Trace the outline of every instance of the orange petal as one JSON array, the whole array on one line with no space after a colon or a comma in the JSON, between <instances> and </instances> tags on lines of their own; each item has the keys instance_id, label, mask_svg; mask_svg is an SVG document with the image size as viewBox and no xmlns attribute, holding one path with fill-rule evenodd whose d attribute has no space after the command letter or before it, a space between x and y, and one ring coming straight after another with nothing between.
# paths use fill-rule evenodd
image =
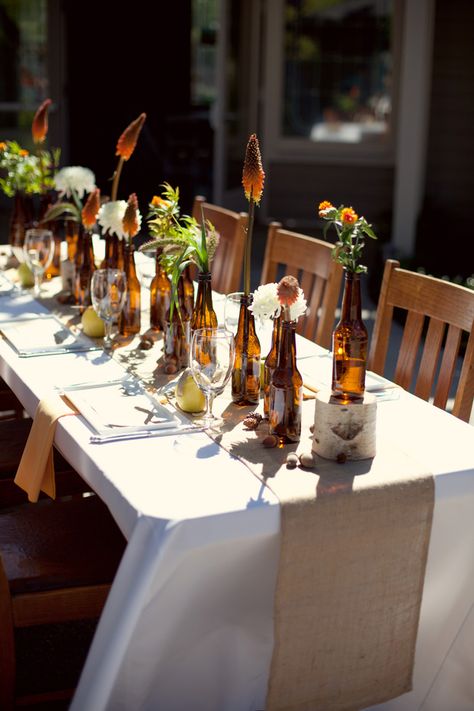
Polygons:
<instances>
[{"instance_id":1,"label":"orange petal","mask_svg":"<svg viewBox=\"0 0 474 711\"><path fill-rule=\"evenodd\" d=\"M252 198L255 203L259 204L263 191L265 174L263 170L261 157L258 139L256 135L252 134L249 139L246 150L243 169L242 182L244 189L246 198L250 201Z\"/></svg>"},{"instance_id":2,"label":"orange petal","mask_svg":"<svg viewBox=\"0 0 474 711\"><path fill-rule=\"evenodd\" d=\"M135 148L141 130L146 118L146 114L142 113L138 118L129 124L118 140L116 150L116 154L126 160L130 158Z\"/></svg>"},{"instance_id":3,"label":"orange petal","mask_svg":"<svg viewBox=\"0 0 474 711\"><path fill-rule=\"evenodd\" d=\"M355 212L352 207L350 207L342 209L341 214L341 218L342 222L352 224L356 222L358 218L358 216Z\"/></svg>"},{"instance_id":4,"label":"orange petal","mask_svg":"<svg viewBox=\"0 0 474 711\"><path fill-rule=\"evenodd\" d=\"M132 193L129 197L126 210L122 221L124 232L131 237L133 237L138 233L139 229L139 225L137 216L138 210L138 202L136 194Z\"/></svg>"},{"instance_id":5,"label":"orange petal","mask_svg":"<svg viewBox=\"0 0 474 711\"><path fill-rule=\"evenodd\" d=\"M48 109L53 100L47 98L40 106L37 110L33 119L32 126L32 136L35 144L42 143L45 139L48 132Z\"/></svg>"},{"instance_id":6,"label":"orange petal","mask_svg":"<svg viewBox=\"0 0 474 711\"><path fill-rule=\"evenodd\" d=\"M96 188L93 192L90 193L86 202L82 210L82 220L83 224L86 229L91 229L95 224L97 215L99 211L100 205L100 189Z\"/></svg>"}]
</instances>

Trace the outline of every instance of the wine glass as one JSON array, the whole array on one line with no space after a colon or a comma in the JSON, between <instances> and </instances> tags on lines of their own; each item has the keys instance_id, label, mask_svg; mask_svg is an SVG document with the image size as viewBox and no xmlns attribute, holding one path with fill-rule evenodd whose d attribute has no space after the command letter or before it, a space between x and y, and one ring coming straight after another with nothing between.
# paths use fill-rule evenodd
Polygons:
<instances>
[{"instance_id":1,"label":"wine glass","mask_svg":"<svg viewBox=\"0 0 474 711\"><path fill-rule=\"evenodd\" d=\"M224 307L224 324L226 329L232 333L236 334L238 325L241 302L241 297L243 296L243 292L234 292L226 295Z\"/></svg>"},{"instance_id":2,"label":"wine glass","mask_svg":"<svg viewBox=\"0 0 474 711\"><path fill-rule=\"evenodd\" d=\"M53 257L54 249L53 233L49 230L41 228L31 228L26 231L23 249L26 263L33 273L34 277L34 297L40 296L40 288L43 278L44 272L51 262Z\"/></svg>"},{"instance_id":3,"label":"wine glass","mask_svg":"<svg viewBox=\"0 0 474 711\"><path fill-rule=\"evenodd\" d=\"M235 348L233 334L224 328L210 328L196 329L193 334L191 343L190 362L191 373L197 385L202 391L206 398L206 408L204 416L195 422L207 428L214 428L222 422L222 418L218 418L211 412L214 399L218 394L222 393L231 375L234 362Z\"/></svg>"},{"instance_id":4,"label":"wine glass","mask_svg":"<svg viewBox=\"0 0 474 711\"><path fill-rule=\"evenodd\" d=\"M99 317L104 321L105 327L104 349L109 351L112 347L112 342L111 333L113 321L119 316L124 304L127 288L126 276L124 271L116 269L98 269L93 273L91 281L91 298L94 309Z\"/></svg>"}]
</instances>

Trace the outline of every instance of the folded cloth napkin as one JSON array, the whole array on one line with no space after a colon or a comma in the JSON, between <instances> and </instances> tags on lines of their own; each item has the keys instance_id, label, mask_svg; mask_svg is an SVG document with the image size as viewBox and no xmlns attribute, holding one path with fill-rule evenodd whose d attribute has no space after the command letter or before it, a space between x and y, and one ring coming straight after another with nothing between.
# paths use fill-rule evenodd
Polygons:
<instances>
[{"instance_id":1,"label":"folded cloth napkin","mask_svg":"<svg viewBox=\"0 0 474 711\"><path fill-rule=\"evenodd\" d=\"M14 481L21 488L26 491L30 502L37 502L41 490L54 499L56 494L53 454L53 444L56 425L59 418L63 416L78 414L60 395L51 395L39 402L32 425Z\"/></svg>"}]
</instances>

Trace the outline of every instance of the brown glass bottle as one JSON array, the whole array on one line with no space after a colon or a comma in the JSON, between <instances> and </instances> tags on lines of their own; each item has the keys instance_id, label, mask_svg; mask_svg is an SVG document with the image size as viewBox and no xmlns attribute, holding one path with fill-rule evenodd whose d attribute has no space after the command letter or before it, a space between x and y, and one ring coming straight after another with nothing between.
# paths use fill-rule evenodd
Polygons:
<instances>
[{"instance_id":1,"label":"brown glass bottle","mask_svg":"<svg viewBox=\"0 0 474 711\"><path fill-rule=\"evenodd\" d=\"M269 433L277 436L281 445L285 443L298 442L300 438L301 428L302 392L303 380L296 366L296 349L295 336L296 322L281 320L280 340L277 364L272 374L269 392Z\"/></svg>"},{"instance_id":2,"label":"brown glass bottle","mask_svg":"<svg viewBox=\"0 0 474 711\"><path fill-rule=\"evenodd\" d=\"M198 276L198 287L195 305L191 317L191 332L200 328L217 328L218 320L213 308L212 297L211 276L211 272L200 272ZM186 284L183 279L184 298L186 299Z\"/></svg>"},{"instance_id":3,"label":"brown glass bottle","mask_svg":"<svg viewBox=\"0 0 474 711\"><path fill-rule=\"evenodd\" d=\"M273 372L277 365L281 331L281 316L273 320L273 327L271 348L264 362L264 381L263 385L264 403L264 415L268 417L269 409L269 398L271 378Z\"/></svg>"},{"instance_id":4,"label":"brown glass bottle","mask_svg":"<svg viewBox=\"0 0 474 711\"><path fill-rule=\"evenodd\" d=\"M45 229L51 230L53 234L53 239L54 243L52 260L50 264L46 269L44 273L44 278L48 280L60 274L60 261L62 236L61 234L62 224L59 220L43 221L44 216L49 208L54 204L54 197L52 191L48 191L47 193L41 194L40 198L38 216L39 222L39 226Z\"/></svg>"},{"instance_id":5,"label":"brown glass bottle","mask_svg":"<svg viewBox=\"0 0 474 711\"><path fill-rule=\"evenodd\" d=\"M368 337L367 330L361 318L361 304L360 275L346 270L341 312L341 318L333 333L332 341L333 361L332 384L332 396L344 402L359 400L363 398L365 387L365 376L366 370Z\"/></svg>"},{"instance_id":6,"label":"brown glass bottle","mask_svg":"<svg viewBox=\"0 0 474 711\"><path fill-rule=\"evenodd\" d=\"M134 251L134 246L130 243L124 244L124 271L126 275L127 283L127 290L124 305L119 318L119 330L121 335L126 336L130 336L139 333L141 325L141 286L136 274Z\"/></svg>"},{"instance_id":7,"label":"brown glass bottle","mask_svg":"<svg viewBox=\"0 0 474 711\"><path fill-rule=\"evenodd\" d=\"M171 302L171 283L161 263L161 258L162 250L157 248L156 255L155 275L150 285L150 326L157 331L165 331L166 316Z\"/></svg>"},{"instance_id":8,"label":"brown glass bottle","mask_svg":"<svg viewBox=\"0 0 474 711\"><path fill-rule=\"evenodd\" d=\"M182 274L183 284L183 296L184 300L183 305L189 316L191 319L194 309L194 285L191 276L190 264L184 270Z\"/></svg>"},{"instance_id":9,"label":"brown glass bottle","mask_svg":"<svg viewBox=\"0 0 474 711\"><path fill-rule=\"evenodd\" d=\"M169 308L166 315L164 342L164 355L165 371L168 373L174 373L183 368L188 367L189 363L190 341L191 337L190 318L184 306L184 286L182 276L178 281L177 288L177 292L179 307L174 306L172 316Z\"/></svg>"},{"instance_id":10,"label":"brown glass bottle","mask_svg":"<svg viewBox=\"0 0 474 711\"><path fill-rule=\"evenodd\" d=\"M260 343L256 334L254 316L248 309L252 296L243 294L241 300L238 325L235 337L235 357L232 375L232 398L234 403L242 405L255 405L259 403L260 389Z\"/></svg>"},{"instance_id":11,"label":"brown glass bottle","mask_svg":"<svg viewBox=\"0 0 474 711\"><path fill-rule=\"evenodd\" d=\"M26 229L32 226L34 215L34 210L32 197L21 191L17 191L14 198L13 207L10 219L9 230L9 241L13 255L19 263L24 261L23 247Z\"/></svg>"},{"instance_id":12,"label":"brown glass bottle","mask_svg":"<svg viewBox=\"0 0 474 711\"><path fill-rule=\"evenodd\" d=\"M64 223L65 237L67 248L67 257L61 264L61 269L62 287L64 291L74 295L75 270L75 261L77 249L79 230L80 225L74 221L65 219Z\"/></svg>"},{"instance_id":13,"label":"brown glass bottle","mask_svg":"<svg viewBox=\"0 0 474 711\"><path fill-rule=\"evenodd\" d=\"M81 314L87 307L91 305L91 283L92 275L95 270L95 265L92 238L92 234L88 231L83 233L81 241L81 255L75 276L75 287L74 294L76 302L80 307Z\"/></svg>"},{"instance_id":14,"label":"brown glass bottle","mask_svg":"<svg viewBox=\"0 0 474 711\"><path fill-rule=\"evenodd\" d=\"M107 231L105 234L105 253L104 258L101 263L101 268L103 269L107 268L124 270L124 241L120 239L115 235Z\"/></svg>"}]
</instances>

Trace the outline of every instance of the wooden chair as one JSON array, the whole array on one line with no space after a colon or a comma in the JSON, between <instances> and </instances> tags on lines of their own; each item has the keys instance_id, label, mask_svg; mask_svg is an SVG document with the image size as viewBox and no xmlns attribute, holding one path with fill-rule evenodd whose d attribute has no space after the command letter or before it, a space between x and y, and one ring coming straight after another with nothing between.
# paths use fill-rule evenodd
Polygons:
<instances>
[{"instance_id":1,"label":"wooden chair","mask_svg":"<svg viewBox=\"0 0 474 711\"><path fill-rule=\"evenodd\" d=\"M62 625L68 631L73 621L97 619L100 615L126 545L125 540L106 507L97 496L92 495L88 497L20 506L0 514L0 708L6 711L17 707L37 703L48 704L56 700L71 698L74 689L55 688L50 681L55 676L54 661L44 652L29 662L34 667L40 665L41 689L28 689L24 695L20 695L16 683L18 675L15 637L31 628L46 633L51 625Z\"/></svg>"},{"instance_id":2,"label":"wooden chair","mask_svg":"<svg viewBox=\"0 0 474 711\"><path fill-rule=\"evenodd\" d=\"M0 509L19 505L27 502L27 494L14 483L14 479L32 424L32 418L24 418L5 421L0 421ZM58 497L83 493L91 490L82 478L61 455L58 450L54 449L54 462L56 478L56 491ZM42 493L41 498L46 498Z\"/></svg>"},{"instance_id":3,"label":"wooden chair","mask_svg":"<svg viewBox=\"0 0 474 711\"><path fill-rule=\"evenodd\" d=\"M333 260L332 255L333 244L284 229L279 222L273 222L269 225L261 280L262 284L278 281L283 275L291 275L297 278L307 300L308 308L308 315L298 320L297 332L309 339L326 348L331 349L331 337L334 325L336 308L338 303L343 272L341 265Z\"/></svg>"},{"instance_id":4,"label":"wooden chair","mask_svg":"<svg viewBox=\"0 0 474 711\"><path fill-rule=\"evenodd\" d=\"M201 205L203 209L205 218L212 223L221 238L212 263L212 288L216 291L226 294L240 290L245 244L245 232L248 216L245 212L238 213L206 202L205 198L201 196L195 196L192 215L201 225Z\"/></svg>"},{"instance_id":5,"label":"wooden chair","mask_svg":"<svg viewBox=\"0 0 474 711\"><path fill-rule=\"evenodd\" d=\"M469 421L474 394L474 291L443 280L401 269L398 260L387 260L385 266L368 360L368 368L383 376L387 356L394 308L401 309L407 314L393 380L399 385L425 400L433 399L433 404L443 409L447 406L460 351L462 332L467 332L467 342L462 360L462 367L456 389L452 414L465 421Z\"/></svg>"}]
</instances>

